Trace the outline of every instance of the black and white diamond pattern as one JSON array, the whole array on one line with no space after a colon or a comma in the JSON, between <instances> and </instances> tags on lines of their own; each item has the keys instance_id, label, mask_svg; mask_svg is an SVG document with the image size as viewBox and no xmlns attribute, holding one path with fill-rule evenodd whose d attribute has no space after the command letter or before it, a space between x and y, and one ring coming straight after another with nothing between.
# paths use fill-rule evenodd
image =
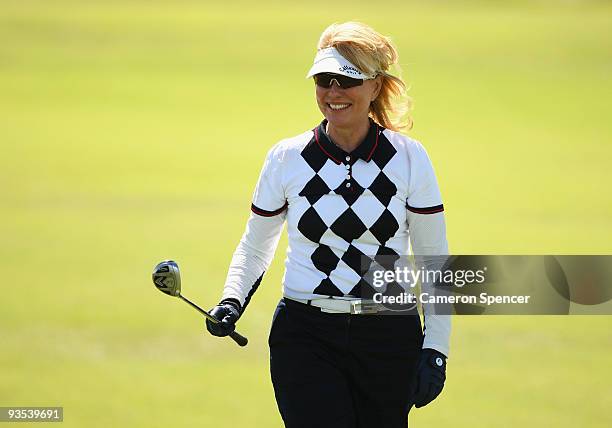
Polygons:
<instances>
[{"instance_id":1,"label":"black and white diamond pattern","mask_svg":"<svg viewBox=\"0 0 612 428\"><path fill-rule=\"evenodd\" d=\"M362 276L370 269L372 259L362 252L356 247L350 244L349 243L349 247L342 257L342 261L347 265L354 271L358 273Z\"/></svg>"},{"instance_id":2,"label":"black and white diamond pattern","mask_svg":"<svg viewBox=\"0 0 612 428\"><path fill-rule=\"evenodd\" d=\"M381 133L369 162L362 158L349 161L330 157L314 140L302 150L301 157L313 173L299 193L310 205L299 218L297 228L307 239L316 244L310 258L313 266L325 276L314 290L314 294L330 296L354 296L371 295L376 289L363 278L375 257L377 263L385 265L393 264L399 257L395 251L384 245L399 231L402 212L405 208L398 198L394 198L398 190L386 170L397 151Z\"/></svg>"},{"instance_id":3,"label":"black and white diamond pattern","mask_svg":"<svg viewBox=\"0 0 612 428\"><path fill-rule=\"evenodd\" d=\"M367 229L367 228L360 219L358 215L353 211L351 207L348 207L333 223L330 228L334 233L345 241L350 243L350 242L359 238Z\"/></svg>"},{"instance_id":4,"label":"black and white diamond pattern","mask_svg":"<svg viewBox=\"0 0 612 428\"><path fill-rule=\"evenodd\" d=\"M317 243L319 242L321 237L326 231L328 227L323 221L315 209L312 206L303 214L298 223L298 230L307 238L311 241Z\"/></svg>"},{"instance_id":5,"label":"black and white diamond pattern","mask_svg":"<svg viewBox=\"0 0 612 428\"><path fill-rule=\"evenodd\" d=\"M390 142L385 138L381 138L378 146L373 155L371 160L378 166L380 170L383 170L390 160L394 157L397 152Z\"/></svg>"},{"instance_id":6,"label":"black and white diamond pattern","mask_svg":"<svg viewBox=\"0 0 612 428\"><path fill-rule=\"evenodd\" d=\"M319 171L328 161L328 157L322 155L321 150L318 145L312 141L302 150L301 155L304 160L315 173Z\"/></svg>"},{"instance_id":7,"label":"black and white diamond pattern","mask_svg":"<svg viewBox=\"0 0 612 428\"><path fill-rule=\"evenodd\" d=\"M316 173L313 178L309 180L304 188L300 191L299 196L303 196L307 198L311 205L315 204L323 195L329 193L330 189L322 178Z\"/></svg>"},{"instance_id":8,"label":"black and white diamond pattern","mask_svg":"<svg viewBox=\"0 0 612 428\"><path fill-rule=\"evenodd\" d=\"M334 189L334 193L341 196L348 205L352 205L361 195L365 189L358 184L354 179L350 180L345 180L338 187ZM351 186L347 186L348 183Z\"/></svg>"},{"instance_id":9,"label":"black and white diamond pattern","mask_svg":"<svg viewBox=\"0 0 612 428\"><path fill-rule=\"evenodd\" d=\"M348 295L356 297L360 297L366 299L372 299L374 294L379 291L365 280L362 278L351 290Z\"/></svg>"},{"instance_id":10,"label":"black and white diamond pattern","mask_svg":"<svg viewBox=\"0 0 612 428\"><path fill-rule=\"evenodd\" d=\"M367 228L371 228L385 211L386 207L383 203L381 203L377 197L367 197L361 198L355 202L352 206L353 210L360 213L361 219ZM382 245L384 242L381 242Z\"/></svg>"},{"instance_id":11,"label":"black and white diamond pattern","mask_svg":"<svg viewBox=\"0 0 612 428\"><path fill-rule=\"evenodd\" d=\"M315 267L320 271L325 273L328 277L337 266L340 260L334 253L328 245L320 244L310 257Z\"/></svg>"}]
</instances>

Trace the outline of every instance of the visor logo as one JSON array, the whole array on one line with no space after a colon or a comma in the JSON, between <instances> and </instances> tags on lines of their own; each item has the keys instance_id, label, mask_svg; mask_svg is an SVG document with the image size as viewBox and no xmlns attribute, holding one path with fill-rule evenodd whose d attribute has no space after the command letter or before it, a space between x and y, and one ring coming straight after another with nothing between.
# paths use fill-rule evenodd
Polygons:
<instances>
[{"instance_id":1,"label":"visor logo","mask_svg":"<svg viewBox=\"0 0 612 428\"><path fill-rule=\"evenodd\" d=\"M341 67L340 66L339 71L349 73L347 74L359 75L357 76L361 75L361 72L354 67L347 65L345 65Z\"/></svg>"}]
</instances>

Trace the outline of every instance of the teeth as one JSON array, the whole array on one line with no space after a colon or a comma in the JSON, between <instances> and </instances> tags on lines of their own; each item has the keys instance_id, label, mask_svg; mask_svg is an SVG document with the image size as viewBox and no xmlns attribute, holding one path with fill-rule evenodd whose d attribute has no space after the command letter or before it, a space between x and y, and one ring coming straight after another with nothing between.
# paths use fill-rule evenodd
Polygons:
<instances>
[{"instance_id":1,"label":"teeth","mask_svg":"<svg viewBox=\"0 0 612 428\"><path fill-rule=\"evenodd\" d=\"M330 108L334 110L338 110L346 108L351 104L329 104Z\"/></svg>"}]
</instances>

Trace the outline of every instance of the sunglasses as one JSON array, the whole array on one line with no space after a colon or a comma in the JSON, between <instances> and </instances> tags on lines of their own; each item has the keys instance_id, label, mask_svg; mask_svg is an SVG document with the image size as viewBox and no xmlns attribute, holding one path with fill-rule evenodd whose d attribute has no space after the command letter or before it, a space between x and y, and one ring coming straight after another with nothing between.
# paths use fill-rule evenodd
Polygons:
<instances>
[{"instance_id":1,"label":"sunglasses","mask_svg":"<svg viewBox=\"0 0 612 428\"><path fill-rule=\"evenodd\" d=\"M353 78L342 75L330 73L322 73L314 75L314 80L316 85L320 87L326 88L330 88L335 80L336 84L344 89L355 87L363 84L364 80L358 79Z\"/></svg>"}]
</instances>

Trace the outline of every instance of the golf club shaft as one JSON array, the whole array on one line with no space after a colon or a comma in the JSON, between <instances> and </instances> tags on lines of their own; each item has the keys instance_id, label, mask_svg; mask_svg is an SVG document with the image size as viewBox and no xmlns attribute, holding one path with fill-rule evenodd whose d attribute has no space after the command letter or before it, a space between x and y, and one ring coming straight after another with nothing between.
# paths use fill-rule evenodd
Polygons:
<instances>
[{"instance_id":1,"label":"golf club shaft","mask_svg":"<svg viewBox=\"0 0 612 428\"><path fill-rule=\"evenodd\" d=\"M178 297L187 303L198 311L203 315L209 320L214 323L219 323L219 320L218 320L200 307L196 304L192 302L181 294L179 294Z\"/></svg>"},{"instance_id":2,"label":"golf club shaft","mask_svg":"<svg viewBox=\"0 0 612 428\"><path fill-rule=\"evenodd\" d=\"M199 312L207 319L214 323L219 323L220 321L211 315L206 311L182 295L180 294L177 296L180 298ZM244 346L248 343L248 339L235 331L228 335L240 346Z\"/></svg>"}]
</instances>

